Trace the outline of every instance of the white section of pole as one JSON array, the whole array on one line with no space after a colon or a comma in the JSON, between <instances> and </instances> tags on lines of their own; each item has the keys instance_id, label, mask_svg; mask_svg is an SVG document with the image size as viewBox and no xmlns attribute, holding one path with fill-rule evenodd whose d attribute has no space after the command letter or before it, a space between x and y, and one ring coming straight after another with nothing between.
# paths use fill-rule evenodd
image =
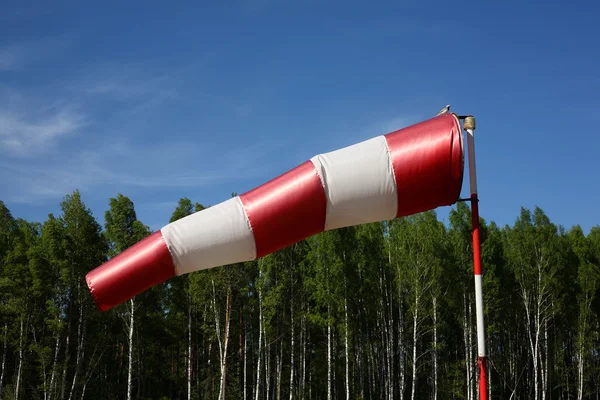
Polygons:
<instances>
[{"instance_id":1,"label":"white section of pole","mask_svg":"<svg viewBox=\"0 0 600 400\"><path fill-rule=\"evenodd\" d=\"M478 346L478 357L485 357L486 355L485 335L484 328L483 296L482 295L482 275L474 275L475 283L476 310L476 315Z\"/></svg>"}]
</instances>

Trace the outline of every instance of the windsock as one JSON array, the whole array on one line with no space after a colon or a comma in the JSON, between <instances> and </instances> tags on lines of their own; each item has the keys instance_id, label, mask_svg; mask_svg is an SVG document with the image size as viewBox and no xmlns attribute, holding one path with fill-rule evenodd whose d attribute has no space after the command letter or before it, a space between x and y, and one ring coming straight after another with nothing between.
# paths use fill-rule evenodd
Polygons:
<instances>
[{"instance_id":1,"label":"windsock","mask_svg":"<svg viewBox=\"0 0 600 400\"><path fill-rule=\"evenodd\" d=\"M99 310L106 311L172 277L200 270L257 259L324 231L397 218L453 204L459 199L463 179L464 153L462 132L458 117L449 113L335 151L318 155L274 179L248 192L173 222L119 254L87 274L86 278L89 289Z\"/></svg>"}]
</instances>

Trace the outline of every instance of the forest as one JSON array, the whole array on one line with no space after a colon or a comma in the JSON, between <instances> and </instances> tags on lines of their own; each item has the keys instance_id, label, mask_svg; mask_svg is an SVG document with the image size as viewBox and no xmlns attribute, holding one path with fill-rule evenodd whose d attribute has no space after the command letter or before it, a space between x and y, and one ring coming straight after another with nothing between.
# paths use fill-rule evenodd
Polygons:
<instances>
[{"instance_id":1,"label":"forest","mask_svg":"<svg viewBox=\"0 0 600 400\"><path fill-rule=\"evenodd\" d=\"M469 204L461 202L452 207L447 224L433 211L388 221L325 232L255 261L200 271L171 279L102 314L96 309L85 282L86 273L153 232L137 218L134 203L123 193L109 199L102 224L86 205L78 190L62 198L59 215L50 214L44 222L28 221L15 216L0 200L0 399L219 399L263 400L268 399L478 399L477 342ZM580 226L565 227L554 224L541 208L522 208L511 225L501 226L481 218L483 278L487 352L489 356L489 391L490 399L597 399L600 395L600 225L585 233ZM174 221L205 208L202 204L182 197L169 220Z\"/></svg>"}]
</instances>

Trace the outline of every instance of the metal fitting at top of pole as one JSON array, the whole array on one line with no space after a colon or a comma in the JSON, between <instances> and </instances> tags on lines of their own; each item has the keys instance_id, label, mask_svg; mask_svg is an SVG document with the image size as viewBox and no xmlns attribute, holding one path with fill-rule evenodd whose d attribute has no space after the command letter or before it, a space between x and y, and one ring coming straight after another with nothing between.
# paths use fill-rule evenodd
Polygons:
<instances>
[{"instance_id":1,"label":"metal fitting at top of pole","mask_svg":"<svg viewBox=\"0 0 600 400\"><path fill-rule=\"evenodd\" d=\"M477 186L476 169L475 154L474 135L474 131L476 127L476 122L475 117L471 116L464 117L464 129L467 133L468 151L469 173L470 179L470 187L471 195L477 195Z\"/></svg>"}]
</instances>

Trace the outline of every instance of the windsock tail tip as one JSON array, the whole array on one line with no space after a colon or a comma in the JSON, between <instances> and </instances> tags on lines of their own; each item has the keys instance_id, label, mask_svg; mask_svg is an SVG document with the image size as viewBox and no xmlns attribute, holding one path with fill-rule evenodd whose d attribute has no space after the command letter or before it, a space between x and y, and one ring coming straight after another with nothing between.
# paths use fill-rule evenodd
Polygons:
<instances>
[{"instance_id":1,"label":"windsock tail tip","mask_svg":"<svg viewBox=\"0 0 600 400\"><path fill-rule=\"evenodd\" d=\"M86 274L86 281L88 288L99 311L104 312L128 300L154 286L164 282L175 275L175 270L172 258L161 232L159 230L109 260L105 263Z\"/></svg>"}]
</instances>

